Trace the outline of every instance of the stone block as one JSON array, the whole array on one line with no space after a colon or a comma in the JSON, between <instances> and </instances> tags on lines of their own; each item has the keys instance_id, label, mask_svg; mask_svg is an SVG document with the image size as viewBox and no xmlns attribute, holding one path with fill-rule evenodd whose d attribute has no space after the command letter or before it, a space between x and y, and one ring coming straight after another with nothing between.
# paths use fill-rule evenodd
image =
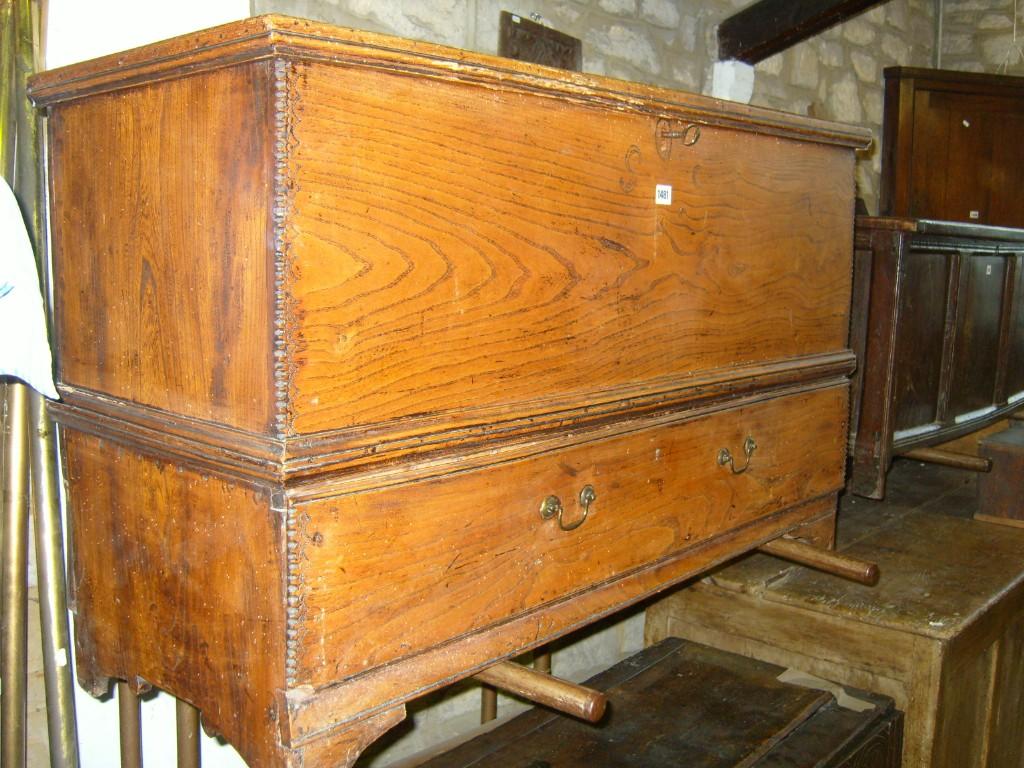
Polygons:
<instances>
[{"instance_id":1,"label":"stone block","mask_svg":"<svg viewBox=\"0 0 1024 768\"><path fill-rule=\"evenodd\" d=\"M860 46L865 46L873 43L876 38L877 33L875 27L859 16L841 25L842 35L845 39L854 44Z\"/></svg>"},{"instance_id":2,"label":"stone block","mask_svg":"<svg viewBox=\"0 0 1024 768\"><path fill-rule=\"evenodd\" d=\"M842 67L845 63L845 52L841 43L827 40L818 40L818 51L820 60L823 65L831 67Z\"/></svg>"},{"instance_id":3,"label":"stone block","mask_svg":"<svg viewBox=\"0 0 1024 768\"><path fill-rule=\"evenodd\" d=\"M636 0L598 0L599 7L603 10L614 15L636 17Z\"/></svg>"},{"instance_id":4,"label":"stone block","mask_svg":"<svg viewBox=\"0 0 1024 768\"><path fill-rule=\"evenodd\" d=\"M1011 16L1005 14L993 13L986 13L977 23L978 30L1004 30L1013 28L1013 20Z\"/></svg>"},{"instance_id":5,"label":"stone block","mask_svg":"<svg viewBox=\"0 0 1024 768\"><path fill-rule=\"evenodd\" d=\"M906 41L900 37L889 33L882 34L881 45L882 52L887 60L895 64L903 64L908 63L910 56L910 47Z\"/></svg>"},{"instance_id":6,"label":"stone block","mask_svg":"<svg viewBox=\"0 0 1024 768\"><path fill-rule=\"evenodd\" d=\"M604 28L590 28L584 38L585 45L592 46L595 52L611 59L620 59L639 70L656 75L661 74L661 62L651 38L647 31L638 26L630 26L620 23L610 25Z\"/></svg>"},{"instance_id":7,"label":"stone block","mask_svg":"<svg viewBox=\"0 0 1024 768\"><path fill-rule=\"evenodd\" d=\"M784 53L778 53L759 62L755 65L757 73L772 76L778 76L782 71L784 63Z\"/></svg>"},{"instance_id":8,"label":"stone block","mask_svg":"<svg viewBox=\"0 0 1024 768\"><path fill-rule=\"evenodd\" d=\"M813 46L805 43L794 47L790 57L791 63L790 76L789 80L792 85L805 88L814 88L818 85L819 73L818 56Z\"/></svg>"},{"instance_id":9,"label":"stone block","mask_svg":"<svg viewBox=\"0 0 1024 768\"><path fill-rule=\"evenodd\" d=\"M859 97L859 89L857 81L852 74L846 74L829 88L826 106L832 119L842 122L854 124L861 124L863 112Z\"/></svg>"},{"instance_id":10,"label":"stone block","mask_svg":"<svg viewBox=\"0 0 1024 768\"><path fill-rule=\"evenodd\" d=\"M862 102L867 123L876 126L881 126L883 121L884 109L884 102L882 90L880 88L867 90L862 94Z\"/></svg>"},{"instance_id":11,"label":"stone block","mask_svg":"<svg viewBox=\"0 0 1024 768\"><path fill-rule=\"evenodd\" d=\"M855 73L860 80L866 82L876 82L878 78L878 67L876 59L870 54L859 49L850 52L850 59Z\"/></svg>"},{"instance_id":12,"label":"stone block","mask_svg":"<svg viewBox=\"0 0 1024 768\"><path fill-rule=\"evenodd\" d=\"M640 15L641 19L656 26L669 29L674 29L679 26L680 19L679 4L670 0L640 0Z\"/></svg>"}]
</instances>

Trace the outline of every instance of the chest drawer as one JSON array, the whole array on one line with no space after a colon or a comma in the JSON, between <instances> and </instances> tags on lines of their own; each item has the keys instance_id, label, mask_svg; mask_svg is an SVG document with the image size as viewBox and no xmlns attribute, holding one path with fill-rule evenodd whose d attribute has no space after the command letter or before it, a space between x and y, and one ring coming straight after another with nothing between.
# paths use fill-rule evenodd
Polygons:
<instances>
[{"instance_id":1,"label":"chest drawer","mask_svg":"<svg viewBox=\"0 0 1024 768\"><path fill-rule=\"evenodd\" d=\"M386 488L297 504L298 518L303 521L297 581L302 584L298 679L315 685L343 678L514 616L701 547L717 537L796 504L834 492L842 486L847 392L843 385L716 410L691 419L551 451L520 460ZM542 503L551 495L561 500L563 519L542 517ZM585 521L580 497L586 488L594 490ZM749 437L757 444L748 459L742 447ZM722 449L730 451L732 463L720 463Z\"/></svg>"}]
</instances>

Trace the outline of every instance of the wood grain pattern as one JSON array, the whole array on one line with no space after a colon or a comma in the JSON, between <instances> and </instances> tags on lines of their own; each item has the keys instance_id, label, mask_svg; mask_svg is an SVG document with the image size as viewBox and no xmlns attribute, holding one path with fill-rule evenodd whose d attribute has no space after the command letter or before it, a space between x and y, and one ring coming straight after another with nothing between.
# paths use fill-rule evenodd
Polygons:
<instances>
[{"instance_id":1,"label":"wood grain pattern","mask_svg":"<svg viewBox=\"0 0 1024 768\"><path fill-rule=\"evenodd\" d=\"M291 415L295 433L467 407L505 405L571 394L577 402L600 402L603 393L636 380L655 383L681 374L831 351L845 346L851 248L843 234L853 225L846 190L829 181L852 173L851 157L819 148L778 141L767 154L743 133L705 128L693 147L676 146L667 162L655 152L656 120L628 115L606 115L599 130L570 119L567 105L524 95L496 99L488 91L382 76L373 91L357 90L358 73L315 65L299 68L294 78L318 97L296 102L294 165L297 184L289 220L291 289L297 298ZM673 184L673 205L654 205L655 183Z\"/></svg>"},{"instance_id":2,"label":"wood grain pattern","mask_svg":"<svg viewBox=\"0 0 1024 768\"><path fill-rule=\"evenodd\" d=\"M999 366L998 362L1004 301L1006 296L1004 283L1007 266L1007 257L974 255L964 259L961 268L961 284L958 296L960 310L954 343L954 354L957 359L950 385L949 408L952 415L961 415L996 404L996 382Z\"/></svg>"},{"instance_id":3,"label":"wood grain pattern","mask_svg":"<svg viewBox=\"0 0 1024 768\"><path fill-rule=\"evenodd\" d=\"M272 426L271 263L267 250L271 138L263 128L270 116L268 67L250 65L73 103L51 115L50 142L56 302L62 307L56 323L57 380L146 405L255 432L269 432Z\"/></svg>"},{"instance_id":4,"label":"wood grain pattern","mask_svg":"<svg viewBox=\"0 0 1024 768\"><path fill-rule=\"evenodd\" d=\"M69 482L83 680L97 690L110 676L152 683L198 706L254 767L350 766L365 745L404 717L404 702L572 631L779 535L799 529L828 544L843 465L850 352L845 343L850 285L853 148L867 141L863 131L687 95L281 17L251 19L37 77L31 88L51 116L61 404L56 409L69 444ZM558 492L571 516L585 478L598 490L589 521L574 532L557 531L538 516L541 497ZM746 436L759 440L749 471L737 476L716 461L722 447L742 461ZM672 205L655 205L655 184L672 184Z\"/></svg>"},{"instance_id":5,"label":"wood grain pattern","mask_svg":"<svg viewBox=\"0 0 1024 768\"><path fill-rule=\"evenodd\" d=\"M842 484L846 420L829 421L828 414L845 413L846 388L837 387L720 412L676 426L591 444L524 461L382 491L345 496L302 505L300 577L303 585L298 681L318 686L421 651L480 626L489 626L704 543L728 528L744 525L802 500L837 491ZM571 533L540 517L540 503L551 493L562 499L568 524L584 513L576 497L587 483L598 493L587 521ZM749 434L758 442L749 470L740 476L717 463L718 450L727 447L742 460L742 443Z\"/></svg>"},{"instance_id":6,"label":"wood grain pattern","mask_svg":"<svg viewBox=\"0 0 1024 768\"><path fill-rule=\"evenodd\" d=\"M880 214L977 223L1010 227L1024 227L1019 179L1024 163L1024 155L1019 138L1024 121L1024 87L1020 77L894 67L885 70L885 109Z\"/></svg>"},{"instance_id":7,"label":"wood grain pattern","mask_svg":"<svg viewBox=\"0 0 1024 768\"><path fill-rule=\"evenodd\" d=\"M945 253L930 253L911 249L903 259L899 278L905 287L900 296L898 321L895 344L895 357L901 362L894 370L894 429L900 430L927 425L936 421L943 354L943 345L950 263L950 256Z\"/></svg>"},{"instance_id":8,"label":"wood grain pattern","mask_svg":"<svg viewBox=\"0 0 1024 768\"><path fill-rule=\"evenodd\" d=\"M1015 259L1014 278L1012 289L1013 298L1009 319L1009 331L1007 371L1003 395L1009 398L1024 394L1024 254L1018 254Z\"/></svg>"},{"instance_id":9,"label":"wood grain pattern","mask_svg":"<svg viewBox=\"0 0 1024 768\"><path fill-rule=\"evenodd\" d=\"M868 318L857 326L862 337L851 341L859 356L859 409L852 445L853 460L850 487L854 493L878 499L885 494L885 475L895 454L956 439L1000 420L1022 406L1013 389L1019 373L1016 350L1022 344L1024 292L1019 291L1016 266L1024 249L1024 230L886 218L860 217L857 222L858 242L872 254L870 290L859 294L865 304L857 311Z\"/></svg>"},{"instance_id":10,"label":"wood grain pattern","mask_svg":"<svg viewBox=\"0 0 1024 768\"><path fill-rule=\"evenodd\" d=\"M267 765L278 750L273 725L278 715L274 692L284 687L284 622L281 523L267 488L228 483L68 430L63 435L64 474L73 492L69 498L71 568L69 576L76 612L75 632L79 682L96 695L107 691L111 677L145 682L171 692L201 709L204 720L226 737L252 765Z\"/></svg>"},{"instance_id":11,"label":"wood grain pattern","mask_svg":"<svg viewBox=\"0 0 1024 768\"><path fill-rule=\"evenodd\" d=\"M319 731L325 722L347 723L452 683L497 661L521 655L522 650L545 644L632 605L649 596L732 559L737 551L748 551L773 538L835 519L836 494L829 494L728 531L708 542L577 594L571 599L549 603L521 616L452 639L422 653L313 691L308 687L295 688L286 695L290 731L302 736Z\"/></svg>"}]
</instances>

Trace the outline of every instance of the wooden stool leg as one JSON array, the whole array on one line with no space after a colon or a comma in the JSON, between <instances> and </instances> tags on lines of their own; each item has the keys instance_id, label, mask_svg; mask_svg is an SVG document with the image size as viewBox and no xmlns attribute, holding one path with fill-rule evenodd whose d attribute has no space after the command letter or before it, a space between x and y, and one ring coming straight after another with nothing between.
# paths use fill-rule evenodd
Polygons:
<instances>
[{"instance_id":1,"label":"wooden stool leg","mask_svg":"<svg viewBox=\"0 0 1024 768\"><path fill-rule=\"evenodd\" d=\"M177 768L200 768L200 754L199 725L200 715L199 710L183 700L176 700L177 742Z\"/></svg>"},{"instance_id":2,"label":"wooden stool leg","mask_svg":"<svg viewBox=\"0 0 1024 768\"><path fill-rule=\"evenodd\" d=\"M990 459L933 448L916 448L900 454L904 458L978 472L990 472L992 468Z\"/></svg>"},{"instance_id":3,"label":"wooden stool leg","mask_svg":"<svg viewBox=\"0 0 1024 768\"><path fill-rule=\"evenodd\" d=\"M119 714L120 742L120 762L121 768L142 768L140 708L139 697L132 691L127 683L120 681L117 685L117 695Z\"/></svg>"}]
</instances>

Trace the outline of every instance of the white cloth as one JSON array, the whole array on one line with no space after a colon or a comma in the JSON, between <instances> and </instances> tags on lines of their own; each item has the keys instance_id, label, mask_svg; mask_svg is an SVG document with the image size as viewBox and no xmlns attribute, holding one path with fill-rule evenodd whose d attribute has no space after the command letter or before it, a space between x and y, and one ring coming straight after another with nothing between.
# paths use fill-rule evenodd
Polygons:
<instances>
[{"instance_id":1,"label":"white cloth","mask_svg":"<svg viewBox=\"0 0 1024 768\"><path fill-rule=\"evenodd\" d=\"M42 394L53 399L59 398L53 383L51 354L46 331L46 318L33 251L22 214L12 190L5 179L0 184L0 374L17 377Z\"/></svg>"}]
</instances>

